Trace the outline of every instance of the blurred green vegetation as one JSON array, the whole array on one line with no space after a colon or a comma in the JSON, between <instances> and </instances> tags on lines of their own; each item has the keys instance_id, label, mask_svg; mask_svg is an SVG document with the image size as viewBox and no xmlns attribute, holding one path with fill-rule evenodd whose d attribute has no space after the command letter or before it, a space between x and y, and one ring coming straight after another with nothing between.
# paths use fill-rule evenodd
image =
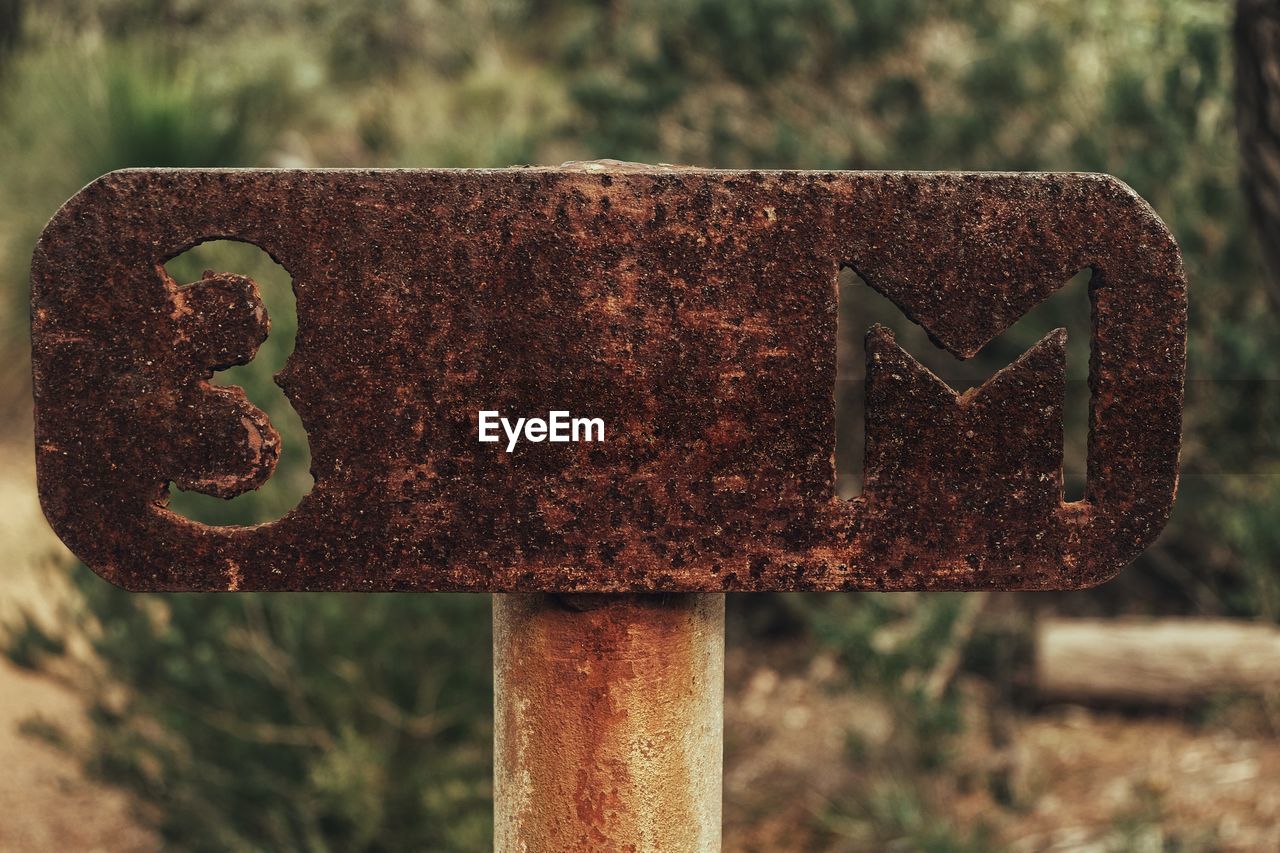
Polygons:
<instances>
[{"instance_id":1,"label":"blurred green vegetation","mask_svg":"<svg viewBox=\"0 0 1280 853\"><path fill-rule=\"evenodd\" d=\"M480 850L490 839L491 676L487 600L480 596L328 595L215 595L129 596L82 571L76 572L96 654L107 666L79 671L94 735L90 751L82 756L90 773L131 790L141 818L155 822L165 843L186 850ZM10 652L18 662L36 664L59 651L60 642L29 623ZM55 727L41 734L57 745L68 742Z\"/></svg>"},{"instance_id":2,"label":"blurred green vegetation","mask_svg":"<svg viewBox=\"0 0 1280 853\"><path fill-rule=\"evenodd\" d=\"M113 168L138 165L492 166L600 157L727 167L1096 170L1116 174L1149 200L1179 236L1192 286L1190 373L1182 486L1174 517L1160 541L1116 581L1094 592L1034 599L1068 611L1220 614L1280 619L1280 470L1275 355L1280 349L1238 185L1230 80L1229 4L1199 0L865 0L611 0L380 0L362 5L306 0L0 0L0 261L5 356L0 392L26 406L25 280L30 248L48 215L86 181ZM77 570L85 604L74 618L92 639L102 669L92 676L94 736L87 762L103 777L134 790L168 843L189 849L478 849L488 844L488 626L484 599L464 596L128 596ZM953 696L921 689L943 653L964 643L967 667L992 672L990 633L961 634L956 596L771 596L735 603L735 636L747 642L767 631L806 637L836 650L856 685L883 693L900 709L898 738L912 774L945 766L948 735L958 725ZM306 436L270 377L290 352L295 324L286 275L252 248L219 244L201 247L169 265L178 280L193 280L205 266L250 274L263 283L275 329L258 359L219 378L244 385L285 434L285 456L271 486L230 503L177 494L175 506L210 523L248 523L280 516L308 486ZM964 366L950 361L850 275L844 281L841 430L857 433L860 336L872 318L893 325L912 352L954 383L980 382L1058 324L1072 331L1070 376L1084 377L1088 310L1082 279ZM989 849L982 839L950 834L903 772L866 798L822 818L834 827L856 822L867 849ZM31 665L59 655L62 645L30 624L13 647ZM1084 390L1074 383L1067 452L1082 459ZM841 443L841 481L858 487L856 443Z\"/></svg>"}]
</instances>

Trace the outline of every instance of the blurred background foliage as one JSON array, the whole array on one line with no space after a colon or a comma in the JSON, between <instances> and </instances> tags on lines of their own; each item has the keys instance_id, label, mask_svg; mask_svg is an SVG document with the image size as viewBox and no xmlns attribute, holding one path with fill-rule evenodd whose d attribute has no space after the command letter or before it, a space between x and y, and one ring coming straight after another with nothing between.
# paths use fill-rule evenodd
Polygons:
<instances>
[{"instance_id":1,"label":"blurred background foliage","mask_svg":"<svg viewBox=\"0 0 1280 853\"><path fill-rule=\"evenodd\" d=\"M58 205L97 174L127 166L500 166L604 157L725 167L887 169L1101 170L1121 177L1152 203L1179 237L1193 289L1184 470L1176 513L1161 540L1115 582L1087 594L998 597L1008 618L981 620L962 596L760 596L733 599L731 643L807 642L832 650L854 684L882 693L899 708L901 772L894 771L821 822L838 835L854 823L868 845L907 837L906 849L989 849L981 838L959 837L932 818L913 774L945 765L949 733L960 725L952 691L930 679L947 655L1009 687L1027 612L1048 608L1079 613L1168 613L1280 618L1276 363L1277 333L1241 196L1233 126L1229 4L1204 0L869 0L850 4L833 0L381 0L360 4L299 0L0 0L0 249L4 331L0 391L12 403L5 429L21 432L27 407L26 270L35 236ZM99 775L134 791L167 842L189 849L480 849L488 843L489 671L487 601L469 596L126 596L82 570L72 573L84 602L70 617L91 638L98 665L88 669L95 733L85 760ZM911 352L958 386L980 382L1059 324L1072 332L1068 480L1082 472L1088 315L1085 276L966 364L951 361L847 271L843 278L839 471L847 494L857 490L861 340L872 319L892 325ZM286 274L250 246L202 246L168 266L181 282L210 267L253 275L263 284L275 328L260 357L218 380L244 385L285 434L285 457L270 487L229 503L176 494L175 506L209 523L251 523L281 516L309 487L305 433L270 377L285 361L296 329ZM65 645L32 622L16 633L10 652L28 666L48 666Z\"/></svg>"}]
</instances>

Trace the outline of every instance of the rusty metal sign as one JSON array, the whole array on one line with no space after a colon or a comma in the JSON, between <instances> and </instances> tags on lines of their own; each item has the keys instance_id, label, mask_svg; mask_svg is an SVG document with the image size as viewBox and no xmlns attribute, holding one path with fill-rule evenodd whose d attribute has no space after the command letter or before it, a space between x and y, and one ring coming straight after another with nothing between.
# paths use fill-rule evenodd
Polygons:
<instances>
[{"instance_id":1,"label":"rusty metal sign","mask_svg":"<svg viewBox=\"0 0 1280 853\"><path fill-rule=\"evenodd\" d=\"M1100 175L712 171L668 168L604 169L586 166L492 170L354 171L129 170L101 177L66 204L47 227L34 256L32 310L38 471L41 502L56 532L89 566L114 583L135 590L436 590L589 592L850 589L1031 589L1080 587L1107 580L1151 542L1168 518L1176 486L1185 354L1186 292L1178 249L1151 209L1119 181ZM869 334L864 495L846 502L833 494L837 272L849 265L955 356L968 358L1084 267L1092 269L1091 417L1085 499L1063 502L1061 457L1066 334L1054 332L979 388L958 396L877 328ZM200 242L218 237L259 245L293 276L299 320L296 348L278 379L307 428L316 485L295 510L276 523L227 529L190 522L166 508L168 484L228 497L258 486L271 475L280 442L266 416L238 389L210 385L212 371L252 359L269 322L252 280L224 273L185 286L169 278L162 264Z\"/></svg>"}]
</instances>

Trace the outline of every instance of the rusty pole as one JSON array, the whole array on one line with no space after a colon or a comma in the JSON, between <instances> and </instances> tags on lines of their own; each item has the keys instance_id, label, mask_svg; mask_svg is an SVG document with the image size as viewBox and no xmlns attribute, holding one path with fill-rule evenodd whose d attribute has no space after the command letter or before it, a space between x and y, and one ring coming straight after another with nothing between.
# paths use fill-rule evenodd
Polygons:
<instances>
[{"instance_id":1,"label":"rusty pole","mask_svg":"<svg viewBox=\"0 0 1280 853\"><path fill-rule=\"evenodd\" d=\"M495 850L500 852L550 850L711 851L720 849L724 657L724 594L612 595L503 594L494 596L495 742Z\"/></svg>"}]
</instances>

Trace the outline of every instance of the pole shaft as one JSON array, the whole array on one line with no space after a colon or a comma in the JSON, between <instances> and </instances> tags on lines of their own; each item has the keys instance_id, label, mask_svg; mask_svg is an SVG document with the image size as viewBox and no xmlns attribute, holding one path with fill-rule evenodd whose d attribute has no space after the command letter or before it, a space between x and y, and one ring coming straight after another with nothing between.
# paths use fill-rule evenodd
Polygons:
<instances>
[{"instance_id":1,"label":"pole shaft","mask_svg":"<svg viewBox=\"0 0 1280 853\"><path fill-rule=\"evenodd\" d=\"M723 706L724 594L644 595L589 595L507 594L494 596L495 744L495 850L501 853L556 850L713 851L720 848Z\"/></svg>"}]
</instances>

